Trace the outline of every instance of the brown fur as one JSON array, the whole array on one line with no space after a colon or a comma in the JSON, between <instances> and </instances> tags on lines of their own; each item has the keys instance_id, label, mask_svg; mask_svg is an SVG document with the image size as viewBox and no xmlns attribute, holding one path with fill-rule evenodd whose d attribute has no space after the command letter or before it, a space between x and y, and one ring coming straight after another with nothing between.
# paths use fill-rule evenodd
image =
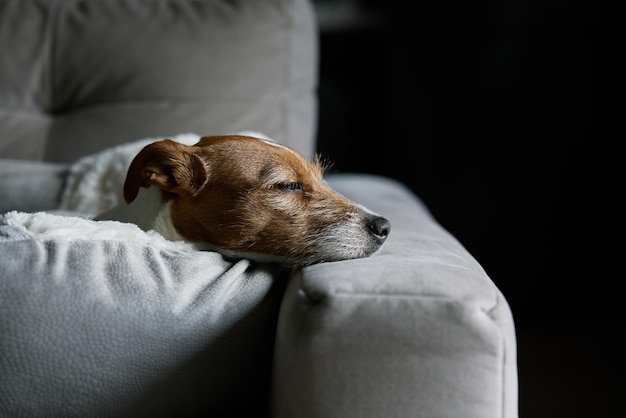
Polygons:
<instances>
[{"instance_id":1,"label":"brown fur","mask_svg":"<svg viewBox=\"0 0 626 418\"><path fill-rule=\"evenodd\" d=\"M140 187L156 186L162 190L164 201L169 202L172 224L184 239L196 243L204 243L226 253L279 261L291 264L306 264L366 256L377 250L386 237L389 227L384 232L384 236L373 236L367 225L378 217L342 196L329 187L323 179L323 168L318 160L310 161L291 149L249 136L232 135L204 137L194 146L187 146L168 140L157 142L144 148L130 165L123 195L128 204L134 200Z\"/></svg>"}]
</instances>

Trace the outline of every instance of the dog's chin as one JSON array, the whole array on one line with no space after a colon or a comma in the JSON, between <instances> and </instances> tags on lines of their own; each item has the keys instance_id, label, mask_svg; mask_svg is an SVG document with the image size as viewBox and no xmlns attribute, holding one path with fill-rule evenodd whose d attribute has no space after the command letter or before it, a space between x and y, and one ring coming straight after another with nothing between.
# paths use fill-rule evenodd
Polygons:
<instances>
[{"instance_id":1,"label":"dog's chin","mask_svg":"<svg viewBox=\"0 0 626 418\"><path fill-rule=\"evenodd\" d=\"M381 246L377 244L373 244L366 247L339 246L330 250L320 250L303 259L301 265L309 265L327 262L335 262L358 259L366 258L374 254Z\"/></svg>"},{"instance_id":2,"label":"dog's chin","mask_svg":"<svg viewBox=\"0 0 626 418\"><path fill-rule=\"evenodd\" d=\"M231 261L235 261L243 259L247 259L252 261L266 263L276 263L288 266L294 266L298 265L297 260L293 260L287 257L250 251L243 252L224 248L207 243L193 243L195 248L201 251L211 251L219 253L227 260Z\"/></svg>"},{"instance_id":3,"label":"dog's chin","mask_svg":"<svg viewBox=\"0 0 626 418\"><path fill-rule=\"evenodd\" d=\"M225 259L233 261L243 259L251 260L256 262L269 263L277 263L289 267L297 268L327 262L335 262L369 257L379 249L381 245L376 243L372 243L368 246L340 245L330 248L316 248L307 255L291 256L292 255L285 256L274 254L267 254L259 252L248 252L236 251L219 247L206 243L194 243L195 248L204 251L212 251L220 253Z\"/></svg>"}]
</instances>

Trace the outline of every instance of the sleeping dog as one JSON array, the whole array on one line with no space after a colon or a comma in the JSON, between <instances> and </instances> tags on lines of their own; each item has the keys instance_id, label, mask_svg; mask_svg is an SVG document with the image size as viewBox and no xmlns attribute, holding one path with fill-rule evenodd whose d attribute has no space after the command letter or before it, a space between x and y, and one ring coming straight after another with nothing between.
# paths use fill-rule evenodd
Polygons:
<instances>
[{"instance_id":1,"label":"sleeping dog","mask_svg":"<svg viewBox=\"0 0 626 418\"><path fill-rule=\"evenodd\" d=\"M311 161L289 148L266 139L243 135L202 137L193 147L165 139L144 147L130 164L123 190L126 203L98 216L97 220L114 220L134 223L144 230L155 230L170 240L182 240L193 243L197 248L217 251L228 257L277 262L289 265L307 265L327 261L335 261L369 256L383 244L390 232L389 221L337 193L323 179L323 168L318 159Z\"/></svg>"}]
</instances>

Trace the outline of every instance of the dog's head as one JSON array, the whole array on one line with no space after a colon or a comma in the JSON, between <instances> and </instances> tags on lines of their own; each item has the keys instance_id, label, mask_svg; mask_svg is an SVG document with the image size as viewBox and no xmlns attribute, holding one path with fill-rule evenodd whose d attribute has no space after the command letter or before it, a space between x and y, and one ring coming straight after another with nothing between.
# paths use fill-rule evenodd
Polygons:
<instances>
[{"instance_id":1,"label":"dog's head","mask_svg":"<svg viewBox=\"0 0 626 418\"><path fill-rule=\"evenodd\" d=\"M169 203L172 224L180 236L191 242L202 244L227 255L292 264L306 265L323 261L334 261L368 256L380 247L389 234L390 224L386 219L371 212L335 192L323 179L323 168L318 161L310 161L290 148L268 141L248 136L231 135L204 137L193 147L167 140L159 141L145 147L131 163L124 187L124 199L130 204L136 197L140 187L156 186L161 189L164 201Z\"/></svg>"}]
</instances>

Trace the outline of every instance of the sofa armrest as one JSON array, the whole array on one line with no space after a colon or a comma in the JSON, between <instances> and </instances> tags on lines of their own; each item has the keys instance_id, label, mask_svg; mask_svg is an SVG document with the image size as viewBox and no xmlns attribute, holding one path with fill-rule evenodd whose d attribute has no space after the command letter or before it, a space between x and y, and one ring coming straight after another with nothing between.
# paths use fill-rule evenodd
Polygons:
<instances>
[{"instance_id":1,"label":"sofa armrest","mask_svg":"<svg viewBox=\"0 0 626 418\"><path fill-rule=\"evenodd\" d=\"M462 245L436 222L417 198L403 186L389 179L360 175L342 175L329 178L329 183L341 193L388 218L392 224L391 235L379 252L366 259L321 264L305 268L293 278L286 292L280 312L275 349L272 404L273 417L417 417L510 418L517 416L517 376L515 331L511 312L505 299L481 267Z\"/></svg>"}]
</instances>

